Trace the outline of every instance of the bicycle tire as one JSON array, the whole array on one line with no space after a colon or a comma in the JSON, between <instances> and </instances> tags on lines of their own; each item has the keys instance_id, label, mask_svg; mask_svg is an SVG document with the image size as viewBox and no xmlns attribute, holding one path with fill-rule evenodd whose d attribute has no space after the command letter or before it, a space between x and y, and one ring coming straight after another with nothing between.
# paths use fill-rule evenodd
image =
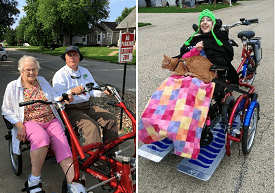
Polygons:
<instances>
[{"instance_id":1,"label":"bicycle tire","mask_svg":"<svg viewBox=\"0 0 275 193\"><path fill-rule=\"evenodd\" d=\"M12 169L14 173L18 176L21 175L22 171L23 163L22 159L22 155L23 154L19 155L13 153L12 143L12 139L10 139L9 142L9 152L11 163Z\"/></svg>"},{"instance_id":2,"label":"bicycle tire","mask_svg":"<svg viewBox=\"0 0 275 193\"><path fill-rule=\"evenodd\" d=\"M253 111L253 113L251 117L250 124L247 129L244 129L243 127L242 147L243 154L246 156L247 155L251 152L252 147L254 143L255 136L257 128L257 124L259 119L259 107L260 106L256 105Z\"/></svg>"}]
</instances>

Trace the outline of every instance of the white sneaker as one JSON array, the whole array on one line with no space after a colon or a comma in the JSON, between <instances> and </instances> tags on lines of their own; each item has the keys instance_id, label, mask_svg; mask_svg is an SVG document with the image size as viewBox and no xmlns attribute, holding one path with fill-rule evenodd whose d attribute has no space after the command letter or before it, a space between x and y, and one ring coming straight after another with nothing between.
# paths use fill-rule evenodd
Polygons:
<instances>
[{"instance_id":1,"label":"white sneaker","mask_svg":"<svg viewBox=\"0 0 275 193\"><path fill-rule=\"evenodd\" d=\"M26 187L26 182L25 184L25 188L27 191L27 193L45 193L42 188L42 185L40 177L38 180L34 180L30 181L30 177L29 175L28 182L28 187Z\"/></svg>"}]
</instances>

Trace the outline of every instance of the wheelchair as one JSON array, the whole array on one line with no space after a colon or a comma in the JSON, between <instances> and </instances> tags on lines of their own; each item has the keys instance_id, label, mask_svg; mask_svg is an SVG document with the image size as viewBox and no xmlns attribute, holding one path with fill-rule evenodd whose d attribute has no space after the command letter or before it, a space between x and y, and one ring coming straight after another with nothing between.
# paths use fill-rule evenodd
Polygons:
<instances>
[{"instance_id":1,"label":"wheelchair","mask_svg":"<svg viewBox=\"0 0 275 193\"><path fill-rule=\"evenodd\" d=\"M242 151L244 156L248 155L251 151L254 141L258 123L260 106L257 100L258 95L254 92L255 88L250 84L239 81L239 88L226 82L222 76L213 80L220 88L218 88L212 99L204 126L202 130L200 141L200 152L197 159L184 158L177 167L177 170L181 172L199 179L205 181L209 180L212 175L226 153L229 157L231 155L230 148L232 142L237 142L242 144ZM174 146L173 141L168 138L149 144L143 144L138 150L138 155L155 162L161 162L169 153L173 153ZM221 66L214 66L213 70L219 70L227 72L228 68ZM245 90L240 89L242 86Z\"/></svg>"}]
</instances>

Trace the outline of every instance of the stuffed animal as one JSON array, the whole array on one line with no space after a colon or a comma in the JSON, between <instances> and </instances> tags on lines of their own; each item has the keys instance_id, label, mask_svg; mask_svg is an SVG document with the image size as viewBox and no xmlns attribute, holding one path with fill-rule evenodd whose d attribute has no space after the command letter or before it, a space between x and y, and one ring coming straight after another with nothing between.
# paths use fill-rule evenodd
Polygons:
<instances>
[{"instance_id":1,"label":"stuffed animal","mask_svg":"<svg viewBox=\"0 0 275 193\"><path fill-rule=\"evenodd\" d=\"M169 57L164 54L164 58L162 63L162 67L163 69L167 69L171 71L176 75L190 76L195 77L207 83L211 82L211 81L218 76L215 72L209 70L210 68L213 64L206 58L202 56L194 56L187 58L182 59L174 58Z\"/></svg>"}]
</instances>

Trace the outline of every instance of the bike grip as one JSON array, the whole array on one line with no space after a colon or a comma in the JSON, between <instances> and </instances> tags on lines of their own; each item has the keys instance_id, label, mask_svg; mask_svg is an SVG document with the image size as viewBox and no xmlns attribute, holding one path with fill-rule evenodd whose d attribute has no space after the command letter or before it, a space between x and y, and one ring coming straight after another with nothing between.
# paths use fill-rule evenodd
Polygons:
<instances>
[{"instance_id":1,"label":"bike grip","mask_svg":"<svg viewBox=\"0 0 275 193\"><path fill-rule=\"evenodd\" d=\"M20 102L19 105L20 107L30 105L35 103L34 100L32 100L30 101Z\"/></svg>"},{"instance_id":2,"label":"bike grip","mask_svg":"<svg viewBox=\"0 0 275 193\"><path fill-rule=\"evenodd\" d=\"M117 106L115 102L113 101L108 101L107 104L111 105L116 107Z\"/></svg>"},{"instance_id":3,"label":"bike grip","mask_svg":"<svg viewBox=\"0 0 275 193\"><path fill-rule=\"evenodd\" d=\"M69 98L67 93L62 93L62 97L63 97L62 101L66 101L65 100L69 101Z\"/></svg>"},{"instance_id":4,"label":"bike grip","mask_svg":"<svg viewBox=\"0 0 275 193\"><path fill-rule=\"evenodd\" d=\"M248 22L253 23L258 23L258 19L252 19L248 20Z\"/></svg>"}]
</instances>

